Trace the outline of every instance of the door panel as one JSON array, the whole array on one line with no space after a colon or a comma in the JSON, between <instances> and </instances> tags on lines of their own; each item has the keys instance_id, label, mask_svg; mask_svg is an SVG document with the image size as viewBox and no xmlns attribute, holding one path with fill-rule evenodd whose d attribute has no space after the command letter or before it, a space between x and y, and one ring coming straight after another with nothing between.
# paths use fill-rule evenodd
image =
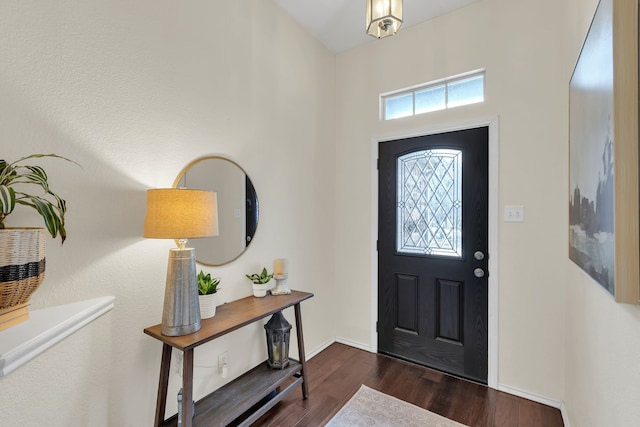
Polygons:
<instances>
[{"instance_id":1,"label":"door panel","mask_svg":"<svg viewBox=\"0 0 640 427\"><path fill-rule=\"evenodd\" d=\"M462 309L462 292L463 284L460 282L456 282L449 280L437 280L436 286L437 300L436 298L437 310L437 324L436 339L444 340L454 343L462 344L462 335L463 327L461 319Z\"/></svg>"},{"instance_id":2,"label":"door panel","mask_svg":"<svg viewBox=\"0 0 640 427\"><path fill-rule=\"evenodd\" d=\"M485 383L487 379L488 259L488 127L466 130L379 143L379 231L378 254L379 275L378 282L378 347L380 352L412 361ZM473 256L480 251L483 256Z\"/></svg>"},{"instance_id":3,"label":"door panel","mask_svg":"<svg viewBox=\"0 0 640 427\"><path fill-rule=\"evenodd\" d=\"M417 303L418 287L418 277L401 274L397 275L398 301L398 305L404 309L398 311L398 318L396 327L407 332L418 333L418 307Z\"/></svg>"}]
</instances>

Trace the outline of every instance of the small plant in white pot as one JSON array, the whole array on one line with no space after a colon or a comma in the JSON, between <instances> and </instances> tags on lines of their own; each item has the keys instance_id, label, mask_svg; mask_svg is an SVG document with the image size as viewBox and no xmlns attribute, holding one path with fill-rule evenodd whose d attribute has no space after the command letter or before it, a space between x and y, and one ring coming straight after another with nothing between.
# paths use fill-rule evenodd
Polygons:
<instances>
[{"instance_id":1,"label":"small plant in white pot","mask_svg":"<svg viewBox=\"0 0 640 427\"><path fill-rule=\"evenodd\" d=\"M269 274L265 268L263 268L260 274L254 274L246 275L247 278L252 281L253 285L253 293L255 297L262 297L266 296L267 287L267 283L273 278L273 274Z\"/></svg>"},{"instance_id":2,"label":"small plant in white pot","mask_svg":"<svg viewBox=\"0 0 640 427\"><path fill-rule=\"evenodd\" d=\"M200 313L202 319L207 319L215 316L217 303L217 292L221 289L219 286L220 282L220 278L211 277L210 273L205 274L201 269L197 277L199 298Z\"/></svg>"},{"instance_id":3,"label":"small plant in white pot","mask_svg":"<svg viewBox=\"0 0 640 427\"><path fill-rule=\"evenodd\" d=\"M28 318L26 306L31 295L39 286L44 278L45 264L45 228L8 228L4 222L19 204L36 210L42 218L47 232L55 239L59 234L62 244L66 238L65 220L66 202L49 187L48 176L41 166L24 163L33 159L47 157L56 158L75 163L71 160L54 154L32 154L10 163L0 158L0 331L3 323L9 325L8 316L13 318L13 324Z\"/></svg>"}]
</instances>

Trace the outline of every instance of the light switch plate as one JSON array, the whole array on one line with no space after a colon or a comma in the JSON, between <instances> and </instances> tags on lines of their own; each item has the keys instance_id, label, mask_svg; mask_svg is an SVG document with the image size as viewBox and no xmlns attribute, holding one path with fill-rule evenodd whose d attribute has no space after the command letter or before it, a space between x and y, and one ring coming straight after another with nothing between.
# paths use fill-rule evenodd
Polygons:
<instances>
[{"instance_id":1,"label":"light switch plate","mask_svg":"<svg viewBox=\"0 0 640 427\"><path fill-rule=\"evenodd\" d=\"M504 222L524 222L524 206L504 206Z\"/></svg>"}]
</instances>

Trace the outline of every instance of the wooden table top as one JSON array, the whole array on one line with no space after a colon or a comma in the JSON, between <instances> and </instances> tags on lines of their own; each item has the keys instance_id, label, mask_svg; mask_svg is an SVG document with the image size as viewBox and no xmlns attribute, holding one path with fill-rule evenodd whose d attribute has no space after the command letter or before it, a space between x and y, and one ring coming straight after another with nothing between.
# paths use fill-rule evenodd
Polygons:
<instances>
[{"instance_id":1,"label":"wooden table top","mask_svg":"<svg viewBox=\"0 0 640 427\"><path fill-rule=\"evenodd\" d=\"M217 306L215 317L201 320L201 329L193 334L173 337L162 335L160 324L145 328L143 332L173 347L184 351L191 349L256 321L260 319L292 306L312 297L312 293L291 290L291 294L279 295L268 295L264 297L258 297L250 296Z\"/></svg>"}]
</instances>

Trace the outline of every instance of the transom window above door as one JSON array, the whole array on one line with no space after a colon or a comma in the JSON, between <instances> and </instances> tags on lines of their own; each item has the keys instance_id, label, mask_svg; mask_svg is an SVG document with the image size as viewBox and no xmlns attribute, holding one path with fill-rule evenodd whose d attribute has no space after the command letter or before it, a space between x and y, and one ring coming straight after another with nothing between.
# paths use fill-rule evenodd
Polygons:
<instances>
[{"instance_id":1,"label":"transom window above door","mask_svg":"<svg viewBox=\"0 0 640 427\"><path fill-rule=\"evenodd\" d=\"M480 70L431 82L381 95L380 99L382 120L388 120L411 116L455 107L477 103L484 101L484 88L485 74L484 70Z\"/></svg>"}]
</instances>

